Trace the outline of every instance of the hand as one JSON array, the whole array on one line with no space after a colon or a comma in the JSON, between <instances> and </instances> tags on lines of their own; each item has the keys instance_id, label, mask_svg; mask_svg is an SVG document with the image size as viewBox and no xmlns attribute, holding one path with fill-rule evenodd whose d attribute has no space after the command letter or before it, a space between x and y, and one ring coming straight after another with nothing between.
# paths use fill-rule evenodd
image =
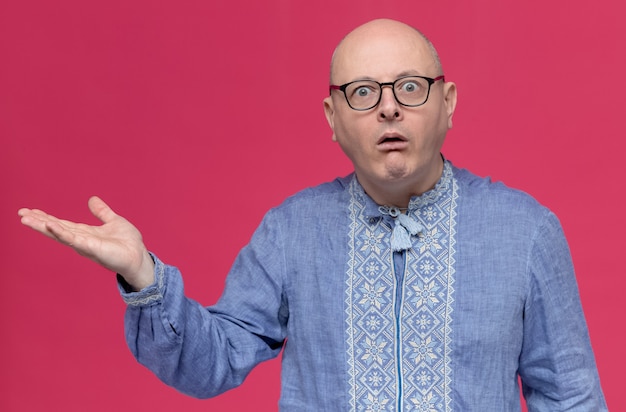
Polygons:
<instances>
[{"instance_id":1,"label":"hand","mask_svg":"<svg viewBox=\"0 0 626 412\"><path fill-rule=\"evenodd\" d=\"M40 210L23 208L18 211L22 223L31 228L74 249L77 253L90 259L108 269L120 274L133 289L137 291L154 283L154 263L143 242L141 234L130 222L118 215L105 203L99 197L91 197L88 203L89 208L93 215L104 223L100 226L92 226L59 219Z\"/></svg>"}]
</instances>

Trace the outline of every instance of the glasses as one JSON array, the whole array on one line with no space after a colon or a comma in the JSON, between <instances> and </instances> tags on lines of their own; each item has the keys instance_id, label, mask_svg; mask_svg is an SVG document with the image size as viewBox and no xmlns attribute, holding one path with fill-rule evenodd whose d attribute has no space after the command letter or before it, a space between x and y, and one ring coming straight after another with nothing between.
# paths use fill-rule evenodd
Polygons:
<instances>
[{"instance_id":1,"label":"glasses","mask_svg":"<svg viewBox=\"0 0 626 412\"><path fill-rule=\"evenodd\" d=\"M330 85L330 93L333 90L339 90L343 92L348 104L353 110L362 111L371 109L378 105L382 96L382 88L389 85L397 102L403 106L414 107L425 104L429 96L431 85L439 80L445 81L444 75L433 78L418 76L407 76L399 78L392 82L381 83L373 80L358 80L341 85Z\"/></svg>"}]
</instances>

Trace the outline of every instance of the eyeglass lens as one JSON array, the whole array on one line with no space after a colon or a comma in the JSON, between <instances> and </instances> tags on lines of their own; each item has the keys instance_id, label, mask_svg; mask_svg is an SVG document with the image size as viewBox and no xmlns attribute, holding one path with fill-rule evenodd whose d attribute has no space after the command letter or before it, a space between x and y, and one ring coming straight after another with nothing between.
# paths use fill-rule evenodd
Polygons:
<instances>
[{"instance_id":1,"label":"eyeglass lens","mask_svg":"<svg viewBox=\"0 0 626 412\"><path fill-rule=\"evenodd\" d=\"M399 103L409 106L415 106L423 104L427 99L429 91L429 84L427 80L419 77L404 77L395 81L392 86L394 94ZM380 99L382 91L381 85L374 81L364 80L352 83L347 86L345 90L345 94L350 104L353 108L362 110L371 108L377 105Z\"/></svg>"}]
</instances>

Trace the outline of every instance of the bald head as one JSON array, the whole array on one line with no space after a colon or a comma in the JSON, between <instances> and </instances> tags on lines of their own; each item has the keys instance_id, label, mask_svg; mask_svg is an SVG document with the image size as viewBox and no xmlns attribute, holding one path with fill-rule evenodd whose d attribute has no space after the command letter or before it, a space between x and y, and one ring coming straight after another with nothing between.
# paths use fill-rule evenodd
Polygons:
<instances>
[{"instance_id":1,"label":"bald head","mask_svg":"<svg viewBox=\"0 0 626 412\"><path fill-rule=\"evenodd\" d=\"M433 45L427 37L415 28L397 21L386 19L377 19L361 25L348 34L339 44L334 51L331 61L330 75L331 85L343 82L339 77L346 60L354 58L354 53L365 54L376 45L385 42L403 42L411 45L414 51L424 54L424 64L431 67L433 73L427 73L434 77L443 74L440 60L437 52Z\"/></svg>"}]
</instances>

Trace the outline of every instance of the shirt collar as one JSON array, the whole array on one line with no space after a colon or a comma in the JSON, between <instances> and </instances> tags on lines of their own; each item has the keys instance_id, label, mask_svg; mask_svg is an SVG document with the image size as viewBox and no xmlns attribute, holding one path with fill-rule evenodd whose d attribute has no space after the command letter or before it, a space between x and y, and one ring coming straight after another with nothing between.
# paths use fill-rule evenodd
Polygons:
<instances>
[{"instance_id":1,"label":"shirt collar","mask_svg":"<svg viewBox=\"0 0 626 412\"><path fill-rule=\"evenodd\" d=\"M430 190L420 195L411 197L408 208L409 213L414 211L420 208L436 202L449 191L450 185L453 175L452 165L448 160L444 160L443 172L440 178L434 187ZM353 192L357 197L365 206L364 212L366 217L370 218L381 217L380 207L364 190L358 181L356 174L353 174L351 184L356 190Z\"/></svg>"}]
</instances>

